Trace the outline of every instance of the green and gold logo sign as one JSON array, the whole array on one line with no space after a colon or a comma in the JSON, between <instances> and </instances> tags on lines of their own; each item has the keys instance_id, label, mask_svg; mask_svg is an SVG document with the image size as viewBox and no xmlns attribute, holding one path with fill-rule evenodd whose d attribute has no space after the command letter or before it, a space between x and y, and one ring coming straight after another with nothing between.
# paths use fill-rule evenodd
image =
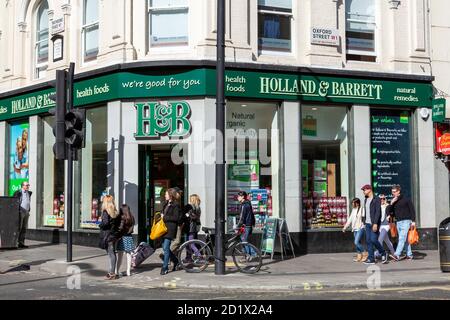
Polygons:
<instances>
[{"instance_id":1,"label":"green and gold logo sign","mask_svg":"<svg viewBox=\"0 0 450 320\"><path fill-rule=\"evenodd\" d=\"M158 138L162 136L177 137L185 137L189 135L191 131L191 124L189 120L191 113L191 108L187 102L177 101L173 102L168 102L167 106L157 102L141 103L136 103L137 115L137 131L135 134L135 138L139 139L146 138Z\"/></svg>"}]
</instances>

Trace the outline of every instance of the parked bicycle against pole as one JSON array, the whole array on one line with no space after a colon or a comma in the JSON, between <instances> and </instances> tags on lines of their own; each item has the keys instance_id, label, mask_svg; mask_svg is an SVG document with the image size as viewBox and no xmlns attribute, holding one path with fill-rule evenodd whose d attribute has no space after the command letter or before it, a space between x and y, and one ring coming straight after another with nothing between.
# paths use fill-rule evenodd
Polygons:
<instances>
[{"instance_id":1,"label":"parked bicycle against pole","mask_svg":"<svg viewBox=\"0 0 450 320\"><path fill-rule=\"evenodd\" d=\"M215 229L203 227L202 230L206 233L206 237L205 241L197 239L187 241L180 246L178 256L179 262L181 266L186 272L197 273L206 269L208 265L218 259L213 255L214 247L211 237L211 233ZM241 241L241 236L245 231L245 225L235 230L235 234L225 243L225 253L227 257L230 253L235 265L240 272L253 274L260 270L262 263L262 258L260 250L257 247L250 243Z\"/></svg>"}]
</instances>

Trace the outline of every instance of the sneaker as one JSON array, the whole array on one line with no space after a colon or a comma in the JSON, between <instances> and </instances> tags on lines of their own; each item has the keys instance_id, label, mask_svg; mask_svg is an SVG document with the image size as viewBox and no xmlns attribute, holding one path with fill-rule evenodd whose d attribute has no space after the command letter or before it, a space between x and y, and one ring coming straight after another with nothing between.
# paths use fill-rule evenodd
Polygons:
<instances>
[{"instance_id":1,"label":"sneaker","mask_svg":"<svg viewBox=\"0 0 450 320\"><path fill-rule=\"evenodd\" d=\"M363 262L365 265L375 265L376 264L375 261L367 260Z\"/></svg>"},{"instance_id":2,"label":"sneaker","mask_svg":"<svg viewBox=\"0 0 450 320\"><path fill-rule=\"evenodd\" d=\"M382 264L384 264L388 263L388 254L386 253L382 256L381 261L382 259Z\"/></svg>"},{"instance_id":3,"label":"sneaker","mask_svg":"<svg viewBox=\"0 0 450 320\"><path fill-rule=\"evenodd\" d=\"M404 255L399 257L398 256L399 261L403 260L407 257Z\"/></svg>"},{"instance_id":4,"label":"sneaker","mask_svg":"<svg viewBox=\"0 0 450 320\"><path fill-rule=\"evenodd\" d=\"M413 260L413 256L408 256L407 255L406 260L412 261L410 260Z\"/></svg>"}]
</instances>

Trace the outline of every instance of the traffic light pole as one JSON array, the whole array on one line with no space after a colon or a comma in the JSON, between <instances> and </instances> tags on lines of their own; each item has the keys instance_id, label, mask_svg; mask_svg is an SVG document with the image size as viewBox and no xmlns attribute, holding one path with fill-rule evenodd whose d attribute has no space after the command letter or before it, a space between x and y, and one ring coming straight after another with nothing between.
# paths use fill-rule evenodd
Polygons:
<instances>
[{"instance_id":1,"label":"traffic light pole","mask_svg":"<svg viewBox=\"0 0 450 320\"><path fill-rule=\"evenodd\" d=\"M67 262L72 262L72 226L73 214L72 215L73 204L73 152L77 152L69 145L67 158L68 162L67 194L66 205L65 209L67 217ZM67 98L68 96L67 107L68 111L72 111L73 107L73 90L74 68L74 63L71 62L67 79L67 87L68 91Z\"/></svg>"},{"instance_id":2,"label":"traffic light pole","mask_svg":"<svg viewBox=\"0 0 450 320\"><path fill-rule=\"evenodd\" d=\"M216 77L217 84L216 109L216 121L217 137L216 142L215 189L215 207L216 205L215 220L216 237L215 252L215 275L221 275L225 274L225 252L224 248L225 226L225 149L224 145L225 113L225 94L224 96L225 85L224 81L225 77L225 0L217 0L217 58Z\"/></svg>"}]
</instances>

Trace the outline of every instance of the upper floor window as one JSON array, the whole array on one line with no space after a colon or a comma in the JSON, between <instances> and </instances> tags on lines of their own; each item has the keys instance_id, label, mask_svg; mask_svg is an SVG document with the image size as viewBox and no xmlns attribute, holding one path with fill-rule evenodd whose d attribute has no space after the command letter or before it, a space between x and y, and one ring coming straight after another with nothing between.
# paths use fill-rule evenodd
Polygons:
<instances>
[{"instance_id":1,"label":"upper floor window","mask_svg":"<svg viewBox=\"0 0 450 320\"><path fill-rule=\"evenodd\" d=\"M188 43L188 0L148 0L149 33L149 43L151 47L160 46L187 45Z\"/></svg>"},{"instance_id":2,"label":"upper floor window","mask_svg":"<svg viewBox=\"0 0 450 320\"><path fill-rule=\"evenodd\" d=\"M258 0L258 28L259 50L291 52L291 44L292 34L291 30L292 10L292 0Z\"/></svg>"},{"instance_id":3,"label":"upper floor window","mask_svg":"<svg viewBox=\"0 0 450 320\"><path fill-rule=\"evenodd\" d=\"M88 62L96 59L98 54L99 32L99 9L98 0L83 0L83 5L82 40L83 62Z\"/></svg>"},{"instance_id":4,"label":"upper floor window","mask_svg":"<svg viewBox=\"0 0 450 320\"><path fill-rule=\"evenodd\" d=\"M376 62L375 37L376 22L375 17L375 0L346 0L346 34L347 56L347 60L351 60Z\"/></svg>"},{"instance_id":5,"label":"upper floor window","mask_svg":"<svg viewBox=\"0 0 450 320\"><path fill-rule=\"evenodd\" d=\"M48 66L48 62L49 50L48 46L49 44L49 32L48 9L48 5L47 1L42 1L37 10L36 23L35 48L35 78L39 79L45 77Z\"/></svg>"}]
</instances>

